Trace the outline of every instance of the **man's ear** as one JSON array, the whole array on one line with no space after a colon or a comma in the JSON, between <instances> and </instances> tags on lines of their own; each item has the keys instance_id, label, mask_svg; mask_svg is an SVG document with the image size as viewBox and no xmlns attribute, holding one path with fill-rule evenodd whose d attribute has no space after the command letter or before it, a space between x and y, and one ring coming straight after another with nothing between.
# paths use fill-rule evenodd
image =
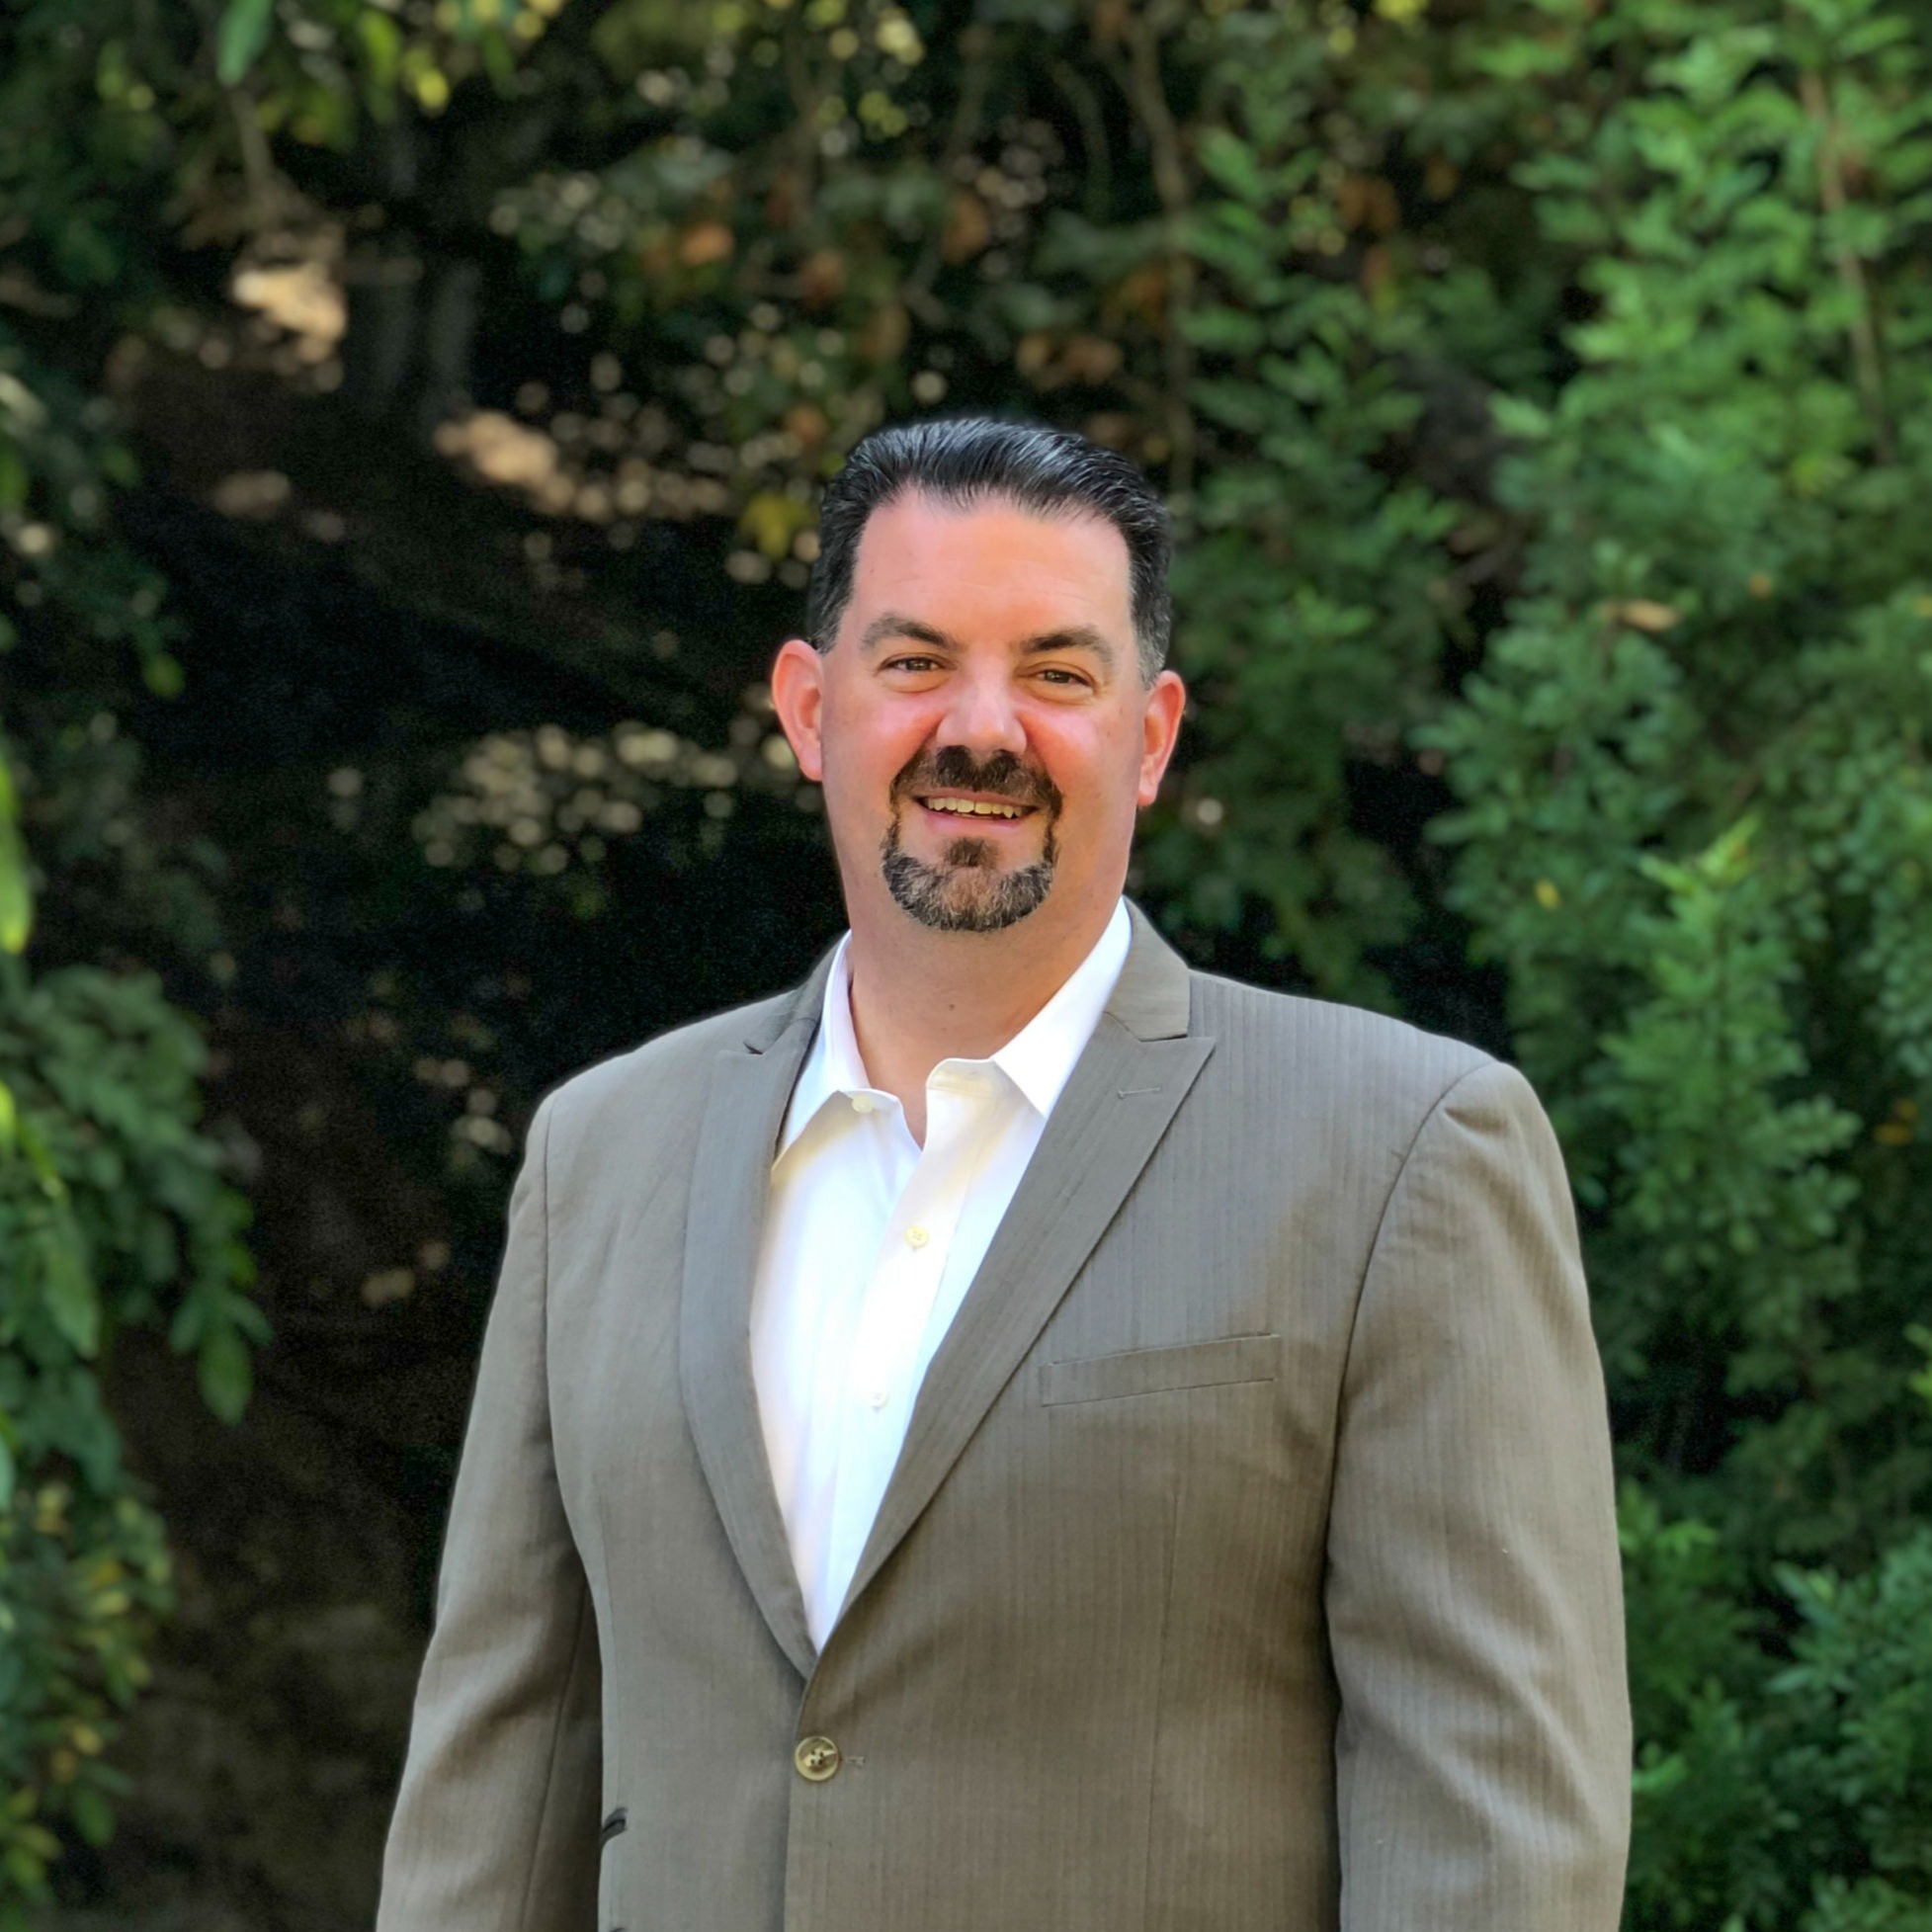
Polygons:
<instances>
[{"instance_id":1,"label":"man's ear","mask_svg":"<svg viewBox=\"0 0 1932 1932\"><path fill-rule=\"evenodd\" d=\"M821 739L824 668L820 653L804 639L794 637L784 642L775 660L770 683L777 717L804 778L821 783L823 769Z\"/></svg>"},{"instance_id":2,"label":"man's ear","mask_svg":"<svg viewBox=\"0 0 1932 1932\"><path fill-rule=\"evenodd\" d=\"M1143 808L1156 801L1162 777L1175 749L1188 696L1181 677L1169 668L1160 672L1148 692L1143 719L1143 740L1137 801Z\"/></svg>"}]
</instances>

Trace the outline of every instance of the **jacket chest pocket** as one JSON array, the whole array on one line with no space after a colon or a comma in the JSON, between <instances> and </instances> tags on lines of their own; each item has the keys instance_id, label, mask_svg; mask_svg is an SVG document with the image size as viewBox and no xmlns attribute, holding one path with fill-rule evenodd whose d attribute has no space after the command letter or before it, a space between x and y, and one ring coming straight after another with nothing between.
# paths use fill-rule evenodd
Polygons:
<instances>
[{"instance_id":1,"label":"jacket chest pocket","mask_svg":"<svg viewBox=\"0 0 1932 1932\"><path fill-rule=\"evenodd\" d=\"M1278 1333L1227 1336L1212 1340L1040 1364L1038 1370L1039 1399L1044 1406L1106 1401L1140 1395L1227 1385L1276 1381L1280 1373L1282 1338Z\"/></svg>"}]
</instances>

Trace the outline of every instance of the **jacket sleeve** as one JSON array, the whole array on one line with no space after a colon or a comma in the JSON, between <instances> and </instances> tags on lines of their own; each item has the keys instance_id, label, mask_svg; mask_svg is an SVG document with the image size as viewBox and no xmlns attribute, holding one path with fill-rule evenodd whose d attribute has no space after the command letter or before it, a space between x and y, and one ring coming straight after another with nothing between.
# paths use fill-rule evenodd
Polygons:
<instances>
[{"instance_id":1,"label":"jacket sleeve","mask_svg":"<svg viewBox=\"0 0 1932 1932\"><path fill-rule=\"evenodd\" d=\"M1324 1599L1341 1707L1335 1742L1344 1932L1616 1932L1629 1833L1631 1747L1619 1559L1606 1405L1566 1179L1554 1135L1528 1084L1510 1067L1487 1061L1450 1087L1420 1128L1386 1205L1362 1286L1342 1393Z\"/></svg>"},{"instance_id":2,"label":"jacket sleeve","mask_svg":"<svg viewBox=\"0 0 1932 1932\"><path fill-rule=\"evenodd\" d=\"M417 1692L407 1756L384 1857L377 1932L592 1932L596 1922L601 1753L601 1673L590 1593L560 1495L554 1461L546 1368L547 1158L551 1100L539 1107L512 1196L505 1255L487 1326L437 1583L434 1626Z\"/></svg>"}]
</instances>

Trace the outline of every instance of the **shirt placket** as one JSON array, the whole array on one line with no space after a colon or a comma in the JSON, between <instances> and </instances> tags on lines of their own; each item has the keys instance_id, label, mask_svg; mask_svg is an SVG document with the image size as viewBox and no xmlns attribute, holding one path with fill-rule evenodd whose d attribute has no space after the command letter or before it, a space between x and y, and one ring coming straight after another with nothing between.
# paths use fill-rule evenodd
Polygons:
<instances>
[{"instance_id":1,"label":"shirt placket","mask_svg":"<svg viewBox=\"0 0 1932 1932\"><path fill-rule=\"evenodd\" d=\"M887 1224L854 1334L851 1363L843 1391L832 1540L839 1573L848 1577L856 1567L905 1433L914 1392L909 1381L945 1272L966 1198L992 1127L995 1097L987 1074L936 1075L928 1091L928 1131L922 1154Z\"/></svg>"}]
</instances>

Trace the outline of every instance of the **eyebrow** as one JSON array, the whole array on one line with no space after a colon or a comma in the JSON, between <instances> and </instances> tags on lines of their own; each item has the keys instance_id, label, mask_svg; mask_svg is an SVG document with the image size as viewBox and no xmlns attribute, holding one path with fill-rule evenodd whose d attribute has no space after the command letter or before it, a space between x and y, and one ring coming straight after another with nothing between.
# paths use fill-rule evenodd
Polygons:
<instances>
[{"instance_id":1,"label":"eyebrow","mask_svg":"<svg viewBox=\"0 0 1932 1932\"><path fill-rule=\"evenodd\" d=\"M1083 651L1095 656L1110 673L1117 663L1117 650L1101 631L1087 624L1056 629L1022 639L1015 648L1022 657L1063 650ZM900 637L955 651L963 650L962 642L943 630L912 617L888 612L870 622L858 641L861 652L869 654L885 638Z\"/></svg>"}]
</instances>

